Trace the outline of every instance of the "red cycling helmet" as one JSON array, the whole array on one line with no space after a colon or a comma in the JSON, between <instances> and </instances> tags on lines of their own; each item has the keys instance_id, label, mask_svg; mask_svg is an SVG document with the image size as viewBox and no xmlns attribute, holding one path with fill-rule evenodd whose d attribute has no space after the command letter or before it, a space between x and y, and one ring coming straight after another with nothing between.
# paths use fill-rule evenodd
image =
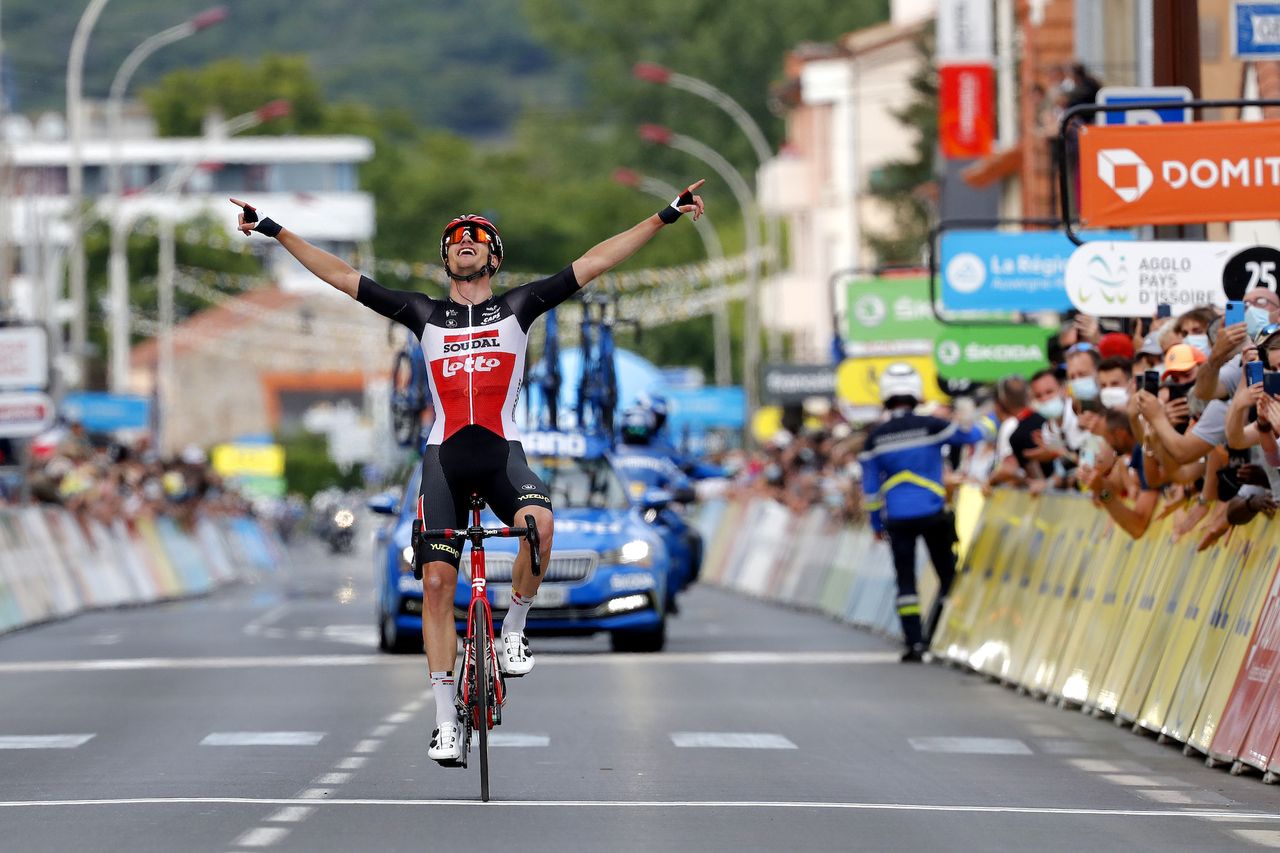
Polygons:
<instances>
[{"instance_id":1,"label":"red cycling helmet","mask_svg":"<svg viewBox=\"0 0 1280 853\"><path fill-rule=\"evenodd\" d=\"M486 218L472 214L465 214L452 219L442 232L440 243L441 257L449 276L467 281L472 280L486 274L493 275L496 271L499 263L503 257L503 247L500 235L495 225ZM488 244L490 248L489 261L484 269L465 277L454 275L448 267L447 250L449 244L448 237L461 226L472 226L476 230L472 237L476 242Z\"/></svg>"}]
</instances>

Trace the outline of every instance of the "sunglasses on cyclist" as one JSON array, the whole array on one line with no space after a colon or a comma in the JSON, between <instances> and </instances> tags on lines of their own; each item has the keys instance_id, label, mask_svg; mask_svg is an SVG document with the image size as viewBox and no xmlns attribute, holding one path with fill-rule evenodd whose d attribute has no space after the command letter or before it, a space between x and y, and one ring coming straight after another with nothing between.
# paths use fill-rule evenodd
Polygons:
<instances>
[{"instance_id":1,"label":"sunglasses on cyclist","mask_svg":"<svg viewBox=\"0 0 1280 853\"><path fill-rule=\"evenodd\" d=\"M445 235L445 245L452 245L461 242L469 237L474 243L491 244L492 236L486 229L471 225L464 224L456 227Z\"/></svg>"}]
</instances>

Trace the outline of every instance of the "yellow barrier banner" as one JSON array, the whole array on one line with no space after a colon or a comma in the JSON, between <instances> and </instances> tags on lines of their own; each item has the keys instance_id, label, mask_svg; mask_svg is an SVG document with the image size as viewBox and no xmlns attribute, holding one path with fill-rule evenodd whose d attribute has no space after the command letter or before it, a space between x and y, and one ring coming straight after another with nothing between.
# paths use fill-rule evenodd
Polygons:
<instances>
[{"instance_id":1,"label":"yellow barrier banner","mask_svg":"<svg viewBox=\"0 0 1280 853\"><path fill-rule=\"evenodd\" d=\"M1279 550L1275 544L1257 543L1250 539L1250 534L1262 534L1261 526L1256 524L1233 532L1230 548L1236 553L1234 578L1222 602L1202 626L1160 732L1206 753L1208 744L1202 738L1197 745L1194 738L1201 716L1219 717L1225 707L1243 656L1253 632L1253 614L1259 613L1271 579L1264 566L1274 567ZM1228 670L1230 675L1218 676Z\"/></svg>"},{"instance_id":2,"label":"yellow barrier banner","mask_svg":"<svg viewBox=\"0 0 1280 853\"><path fill-rule=\"evenodd\" d=\"M1087 700L1091 678L1097 663L1097 649L1088 645L1088 640L1105 631L1105 620L1102 612L1109 579L1123 572L1125 560L1132 548L1132 540L1118 528L1099 520L1091 537L1086 570L1080 581L1073 620L1062 646L1062 654L1048 693L1057 700L1080 704Z\"/></svg>"}]
</instances>

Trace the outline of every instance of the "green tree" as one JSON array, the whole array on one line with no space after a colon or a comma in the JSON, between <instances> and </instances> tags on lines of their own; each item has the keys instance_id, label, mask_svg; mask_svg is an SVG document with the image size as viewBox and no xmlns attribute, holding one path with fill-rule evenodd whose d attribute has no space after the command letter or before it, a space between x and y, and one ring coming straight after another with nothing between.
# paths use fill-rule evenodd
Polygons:
<instances>
[{"instance_id":1,"label":"green tree","mask_svg":"<svg viewBox=\"0 0 1280 853\"><path fill-rule=\"evenodd\" d=\"M916 42L919 65L909 81L914 98L893 116L916 134L910 157L889 162L872 174L869 181L871 194L890 205L895 228L891 231L869 231L864 237L882 264L919 264L922 250L928 239L932 210L924 191L935 179L934 167L938 130L938 83L933 61L933 31L931 25Z\"/></svg>"}]
</instances>

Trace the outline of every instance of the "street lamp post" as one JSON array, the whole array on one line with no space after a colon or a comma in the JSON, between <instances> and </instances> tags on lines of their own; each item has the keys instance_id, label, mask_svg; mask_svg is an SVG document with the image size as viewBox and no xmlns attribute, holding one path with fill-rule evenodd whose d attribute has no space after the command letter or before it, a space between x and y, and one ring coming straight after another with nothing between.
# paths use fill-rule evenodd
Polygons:
<instances>
[{"instance_id":1,"label":"street lamp post","mask_svg":"<svg viewBox=\"0 0 1280 853\"><path fill-rule=\"evenodd\" d=\"M69 147L67 181L70 234L68 278L74 313L71 319L71 340L72 356L78 368L76 386L83 385L87 340L86 281L86 264L83 241L84 222L82 209L83 185L82 147L84 128L81 108L84 59L91 33L103 9L109 0L91 0L80 18L73 36L67 63L66 102Z\"/></svg>"},{"instance_id":2,"label":"street lamp post","mask_svg":"<svg viewBox=\"0 0 1280 853\"><path fill-rule=\"evenodd\" d=\"M726 387L732 384L731 357L731 341L727 303L721 302L713 312L715 381L717 386ZM616 182L640 190L662 200L668 200L680 196L681 190L661 180L623 168L614 170L613 177ZM723 248L718 235L709 218L705 214L693 221L710 260L718 263L724 260ZM715 276L715 286L724 286L724 274L718 271Z\"/></svg>"},{"instance_id":3,"label":"street lamp post","mask_svg":"<svg viewBox=\"0 0 1280 853\"><path fill-rule=\"evenodd\" d=\"M158 279L157 283L160 330L157 345L157 360L156 375L159 434L156 438L156 447L165 449L163 438L166 428L165 408L173 401L178 387L173 375L173 330L175 317L174 300L176 257L175 216L160 216L158 220L159 242ZM231 136L257 126L267 121L283 117L291 112L291 102L280 99L269 102L257 110L228 119L213 129L212 136ZM176 194L200 165L200 158L195 158L175 169L168 177L155 182L162 185L166 194Z\"/></svg>"},{"instance_id":4,"label":"street lamp post","mask_svg":"<svg viewBox=\"0 0 1280 853\"><path fill-rule=\"evenodd\" d=\"M122 118L124 96L133 75L143 62L161 48L191 36L224 20L227 12L225 7L213 7L182 23L152 35L134 48L118 69L110 87L107 112L110 147L109 165L110 229L110 251L108 268L110 317L109 323L110 339L109 372L111 390L122 394L128 386L129 331L127 263L126 248L127 233L119 220L123 184L121 168Z\"/></svg>"},{"instance_id":5,"label":"street lamp post","mask_svg":"<svg viewBox=\"0 0 1280 853\"><path fill-rule=\"evenodd\" d=\"M733 166L721 155L703 143L658 125L646 124L639 128L640 137L645 141L670 147L688 154L700 160L719 174L736 198L743 216L747 258L748 291L744 332L745 336L743 364L744 384L748 410L754 410L758 402L759 364L760 298L759 256L760 242L758 210L749 186Z\"/></svg>"},{"instance_id":6,"label":"street lamp post","mask_svg":"<svg viewBox=\"0 0 1280 853\"><path fill-rule=\"evenodd\" d=\"M760 126L736 100L707 81L677 72L653 62L639 62L634 65L632 71L634 77L639 80L672 87L695 95L715 105L732 118L751 144L758 161L758 166L763 166L772 156L772 150ZM778 219L774 216L765 216L768 243L772 257L771 271L776 275L781 263L781 237ZM776 332L771 331L769 336L770 358L776 360L781 357L781 342ZM752 181L753 187L758 182Z\"/></svg>"}]
</instances>

